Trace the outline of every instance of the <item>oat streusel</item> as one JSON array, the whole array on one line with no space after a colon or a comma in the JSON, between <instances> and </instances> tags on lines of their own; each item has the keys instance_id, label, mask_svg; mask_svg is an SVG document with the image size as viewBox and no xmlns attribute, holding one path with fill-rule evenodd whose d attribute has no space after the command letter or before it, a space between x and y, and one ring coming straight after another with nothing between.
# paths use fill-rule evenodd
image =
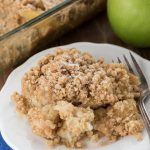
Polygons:
<instances>
[{"instance_id":1,"label":"oat streusel","mask_svg":"<svg viewBox=\"0 0 150 150\"><path fill-rule=\"evenodd\" d=\"M136 98L139 94L139 80L134 76L127 71L126 67L122 64L106 64L101 60L96 61L93 57L86 53L82 53L74 49L64 51L60 49L53 55L49 55L42 59L36 67L32 68L29 72L24 75L22 82L22 87L23 94L25 98L30 99L30 105L40 107L57 101L64 100L70 102L79 104L80 102L82 106L98 107L108 104L113 104L118 101L126 99L131 99Z\"/></svg>"},{"instance_id":2,"label":"oat streusel","mask_svg":"<svg viewBox=\"0 0 150 150\"><path fill-rule=\"evenodd\" d=\"M69 147L80 147L84 146L83 138L87 137L90 139L100 139L107 136L108 141L114 141L120 138L128 135L132 135L139 138L144 127L136 103L135 98L140 96L139 79L128 71L125 65L116 63L106 64L103 59L95 60L89 53L82 53L74 48L69 50L58 49L54 54L50 54L41 59L37 65L25 74L22 80L22 96L15 92L12 97L12 98L16 106L16 110L27 117L34 133L48 140L48 144L51 145L63 144Z\"/></svg>"},{"instance_id":3,"label":"oat streusel","mask_svg":"<svg viewBox=\"0 0 150 150\"><path fill-rule=\"evenodd\" d=\"M137 109L136 103L134 99L128 99L126 100L125 100L117 102L112 106L108 106L106 109L102 108L95 110L95 118L94 129L98 131L100 135L102 135L109 138L109 140L116 140L121 137L128 136L126 135L131 135L135 136L139 141L141 137L137 133L143 128L143 124L141 121L141 117Z\"/></svg>"}]
</instances>

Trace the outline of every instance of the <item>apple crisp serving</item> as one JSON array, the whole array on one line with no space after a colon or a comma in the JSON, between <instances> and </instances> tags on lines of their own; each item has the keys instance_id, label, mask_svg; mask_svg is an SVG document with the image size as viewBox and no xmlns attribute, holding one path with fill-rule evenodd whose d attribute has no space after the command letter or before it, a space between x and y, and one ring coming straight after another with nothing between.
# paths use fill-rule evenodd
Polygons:
<instances>
[{"instance_id":1,"label":"apple crisp serving","mask_svg":"<svg viewBox=\"0 0 150 150\"><path fill-rule=\"evenodd\" d=\"M34 133L46 139L49 146L61 145L65 145L68 147L74 147L78 148L82 147L86 147L85 139L96 141L100 140L102 144L118 140L122 137L129 135L135 136L139 141L144 127L135 99L140 96L139 79L134 75L130 73L124 64L114 63L105 63L103 59L95 60L90 54L81 52L75 48L63 50L63 49L58 48L54 54L50 54L41 59L36 66L29 70L24 76L22 80L22 95L16 92L12 95L12 99L16 106L16 110L21 114L27 118L33 132Z\"/></svg>"}]
</instances>

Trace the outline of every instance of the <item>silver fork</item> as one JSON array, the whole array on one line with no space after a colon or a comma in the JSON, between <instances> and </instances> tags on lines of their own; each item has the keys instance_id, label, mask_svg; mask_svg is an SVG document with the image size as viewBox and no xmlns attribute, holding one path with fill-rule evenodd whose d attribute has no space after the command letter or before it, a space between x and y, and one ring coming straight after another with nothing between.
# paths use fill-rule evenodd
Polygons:
<instances>
[{"instance_id":1,"label":"silver fork","mask_svg":"<svg viewBox=\"0 0 150 150\"><path fill-rule=\"evenodd\" d=\"M124 54L123 56L125 61L128 68L131 73L137 75L139 78L141 82L140 87L142 89L140 98L138 100L138 106L144 122L146 128L150 139L150 116L149 116L145 106L146 101L150 100L150 92L147 81L141 69L133 55L132 55L130 51L130 55L134 65L135 70L136 68L137 74L133 69L133 68L130 64L126 56ZM118 56L118 61L119 63L123 63L119 57Z\"/></svg>"}]
</instances>

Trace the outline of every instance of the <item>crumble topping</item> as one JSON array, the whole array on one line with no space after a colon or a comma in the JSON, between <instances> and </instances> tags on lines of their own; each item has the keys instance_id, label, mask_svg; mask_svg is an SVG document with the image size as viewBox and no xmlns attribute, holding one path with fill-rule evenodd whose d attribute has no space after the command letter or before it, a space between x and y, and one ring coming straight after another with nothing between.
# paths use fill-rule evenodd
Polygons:
<instances>
[{"instance_id":1,"label":"crumble topping","mask_svg":"<svg viewBox=\"0 0 150 150\"><path fill-rule=\"evenodd\" d=\"M129 73L125 65L121 64L115 64L113 63L109 64L105 64L103 60L96 61L93 57L86 53L82 53L74 49L64 51L60 49L56 51L55 55L49 55L44 58L39 62L37 66L33 68L23 77L22 83L22 87L23 94L26 98L31 100L31 105L39 107L43 106L47 104L62 100L74 103L78 103L84 106L89 106L94 108L96 107L103 106L109 104L113 104L118 101L126 99L133 99L139 96L139 81L136 76Z\"/></svg>"}]
</instances>

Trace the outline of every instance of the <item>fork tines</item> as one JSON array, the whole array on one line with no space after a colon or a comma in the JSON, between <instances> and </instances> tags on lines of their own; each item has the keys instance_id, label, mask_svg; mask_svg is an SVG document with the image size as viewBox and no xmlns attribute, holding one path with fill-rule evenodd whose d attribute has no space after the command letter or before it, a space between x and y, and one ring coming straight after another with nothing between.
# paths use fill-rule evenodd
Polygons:
<instances>
[{"instance_id":1,"label":"fork tines","mask_svg":"<svg viewBox=\"0 0 150 150\"><path fill-rule=\"evenodd\" d=\"M141 68L137 62L135 58L130 51L130 55L133 63L138 74L139 79L140 78L141 83L141 87L144 91L145 90L147 89L148 91L148 84L143 72ZM130 64L126 56L124 54L123 56L125 61L127 66L128 66L129 71L134 74L136 74L133 69L133 68Z\"/></svg>"},{"instance_id":2,"label":"fork tines","mask_svg":"<svg viewBox=\"0 0 150 150\"><path fill-rule=\"evenodd\" d=\"M130 51L130 55L136 69L136 71L137 71L140 78L142 84L140 85L143 86L144 90L146 88L148 88L148 84L143 72L141 68L138 64L136 60Z\"/></svg>"}]
</instances>

